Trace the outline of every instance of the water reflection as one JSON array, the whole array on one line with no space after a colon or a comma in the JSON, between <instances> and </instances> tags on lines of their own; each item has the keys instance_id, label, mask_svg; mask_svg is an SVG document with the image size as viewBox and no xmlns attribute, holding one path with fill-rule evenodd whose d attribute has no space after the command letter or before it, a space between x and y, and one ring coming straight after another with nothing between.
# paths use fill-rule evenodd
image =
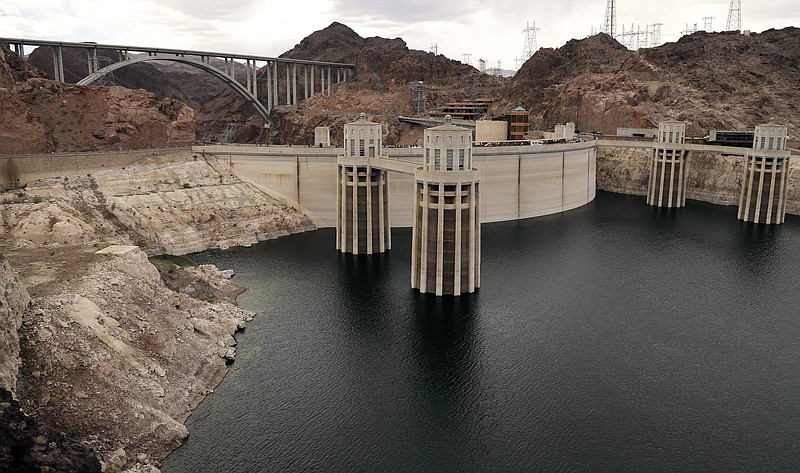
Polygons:
<instances>
[{"instance_id":1,"label":"water reflection","mask_svg":"<svg viewBox=\"0 0 800 473\"><path fill-rule=\"evenodd\" d=\"M683 471L797 471L797 434L800 428L797 394L800 390L798 295L786 287L800 265L800 221L788 219L783 228L738 223L735 208L688 202L686 208L663 211L647 206L643 198L599 193L594 203L560 215L484 226L482 287L476 294L439 298L410 289L410 229L393 229L393 250L385 255L339 255L334 248L334 231L329 229L263 243L248 249L199 255L198 260L234 269L251 288L245 307L262 313L240 338L237 368L189 420L190 441L164 462L164 472L317 470L322 471Z\"/></svg>"}]
</instances>

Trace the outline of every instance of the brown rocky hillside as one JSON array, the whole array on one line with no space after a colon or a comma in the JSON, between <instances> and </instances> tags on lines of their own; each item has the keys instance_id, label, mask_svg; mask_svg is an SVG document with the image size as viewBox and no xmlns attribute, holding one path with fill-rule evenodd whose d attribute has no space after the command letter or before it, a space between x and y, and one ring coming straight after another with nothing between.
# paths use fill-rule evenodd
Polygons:
<instances>
[{"instance_id":1,"label":"brown rocky hillside","mask_svg":"<svg viewBox=\"0 0 800 473\"><path fill-rule=\"evenodd\" d=\"M558 49L542 48L524 64L508 89L502 93L504 105L520 104L531 111L532 127L550 130L557 122L574 121L581 130L614 133L617 127L652 127L665 117L687 120L689 135L702 136L710 129L749 129L774 117L776 121L790 126L790 135L796 136L800 130L800 117L797 113L800 84L799 62L800 50L800 28L785 28L748 36L732 33L696 33L658 47L631 52L606 35L601 34L582 40L573 40Z\"/></svg>"},{"instance_id":2,"label":"brown rocky hillside","mask_svg":"<svg viewBox=\"0 0 800 473\"><path fill-rule=\"evenodd\" d=\"M56 82L41 78L41 74L23 61L4 46L0 51L0 92L0 100L3 104L0 115L0 154L136 149L152 147L186 146L195 140L193 111L181 102L170 99L158 100L153 93L120 87L86 87Z\"/></svg>"}]
</instances>

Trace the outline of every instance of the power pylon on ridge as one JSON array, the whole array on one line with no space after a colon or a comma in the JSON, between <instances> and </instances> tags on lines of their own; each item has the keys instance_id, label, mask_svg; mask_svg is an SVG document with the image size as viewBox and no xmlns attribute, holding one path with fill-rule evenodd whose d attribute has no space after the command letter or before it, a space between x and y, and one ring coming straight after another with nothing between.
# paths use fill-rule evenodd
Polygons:
<instances>
[{"instance_id":1,"label":"power pylon on ridge","mask_svg":"<svg viewBox=\"0 0 800 473\"><path fill-rule=\"evenodd\" d=\"M523 61L527 61L534 53L538 49L537 45L536 32L542 30L535 26L535 19L532 25L526 22L526 27L523 31L525 34L525 42L523 50Z\"/></svg>"},{"instance_id":2,"label":"power pylon on ridge","mask_svg":"<svg viewBox=\"0 0 800 473\"><path fill-rule=\"evenodd\" d=\"M662 23L656 23L651 25L650 26L651 30L650 35L650 47L656 47L661 45L661 29Z\"/></svg>"},{"instance_id":3,"label":"power pylon on ridge","mask_svg":"<svg viewBox=\"0 0 800 473\"><path fill-rule=\"evenodd\" d=\"M714 17L703 17L704 22L704 26L703 31L710 32L712 32L713 28L712 29L712 24Z\"/></svg>"},{"instance_id":4,"label":"power pylon on ridge","mask_svg":"<svg viewBox=\"0 0 800 473\"><path fill-rule=\"evenodd\" d=\"M728 17L727 22L726 31L741 31L741 0L731 0L730 4Z\"/></svg>"},{"instance_id":5,"label":"power pylon on ridge","mask_svg":"<svg viewBox=\"0 0 800 473\"><path fill-rule=\"evenodd\" d=\"M607 5L605 19L604 28L603 32L607 34L612 37L615 37L617 20L616 22L616 9L615 0L607 0Z\"/></svg>"},{"instance_id":6,"label":"power pylon on ridge","mask_svg":"<svg viewBox=\"0 0 800 473\"><path fill-rule=\"evenodd\" d=\"M467 65L470 65L471 57L471 53L463 53L462 56L462 62Z\"/></svg>"}]
</instances>

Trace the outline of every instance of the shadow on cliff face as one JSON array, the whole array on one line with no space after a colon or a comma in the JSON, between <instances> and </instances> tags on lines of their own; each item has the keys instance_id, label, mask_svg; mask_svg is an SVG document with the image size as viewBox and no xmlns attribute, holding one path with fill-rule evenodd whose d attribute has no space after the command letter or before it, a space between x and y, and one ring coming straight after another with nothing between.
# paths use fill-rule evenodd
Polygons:
<instances>
[{"instance_id":1,"label":"shadow on cliff face","mask_svg":"<svg viewBox=\"0 0 800 473\"><path fill-rule=\"evenodd\" d=\"M0 472L29 472L40 471L63 472L101 472L100 463L94 453L83 445L70 439L69 436L39 423L22 412L18 401L14 400L10 392L0 387Z\"/></svg>"}]
</instances>

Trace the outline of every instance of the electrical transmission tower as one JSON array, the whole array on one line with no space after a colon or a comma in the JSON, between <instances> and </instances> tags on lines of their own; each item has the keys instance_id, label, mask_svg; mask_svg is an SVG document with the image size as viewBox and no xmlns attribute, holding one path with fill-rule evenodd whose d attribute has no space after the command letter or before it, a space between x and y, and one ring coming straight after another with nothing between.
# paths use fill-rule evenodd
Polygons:
<instances>
[{"instance_id":1,"label":"electrical transmission tower","mask_svg":"<svg viewBox=\"0 0 800 473\"><path fill-rule=\"evenodd\" d=\"M603 32L607 34L612 37L615 37L616 29L616 11L615 0L607 0L607 5L605 17L605 21L604 28Z\"/></svg>"},{"instance_id":2,"label":"electrical transmission tower","mask_svg":"<svg viewBox=\"0 0 800 473\"><path fill-rule=\"evenodd\" d=\"M467 65L470 65L471 55L470 53L463 53L462 56L462 62Z\"/></svg>"},{"instance_id":3,"label":"electrical transmission tower","mask_svg":"<svg viewBox=\"0 0 800 473\"><path fill-rule=\"evenodd\" d=\"M713 28L712 27L712 22L714 18L715 17L703 17L704 22L704 26L703 31L710 32L712 32Z\"/></svg>"},{"instance_id":4,"label":"electrical transmission tower","mask_svg":"<svg viewBox=\"0 0 800 473\"><path fill-rule=\"evenodd\" d=\"M662 23L656 23L650 26L651 30L650 35L650 47L656 47L661 45L661 29Z\"/></svg>"},{"instance_id":5,"label":"electrical transmission tower","mask_svg":"<svg viewBox=\"0 0 800 473\"><path fill-rule=\"evenodd\" d=\"M438 43L433 43L430 48L430 52L434 54L434 55L438 55Z\"/></svg>"},{"instance_id":6,"label":"electrical transmission tower","mask_svg":"<svg viewBox=\"0 0 800 473\"><path fill-rule=\"evenodd\" d=\"M729 10L727 22L726 31L741 31L741 0L731 0Z\"/></svg>"},{"instance_id":7,"label":"electrical transmission tower","mask_svg":"<svg viewBox=\"0 0 800 473\"><path fill-rule=\"evenodd\" d=\"M424 89L424 84L422 81L418 81L417 83L412 86L412 91L414 95L413 101L412 105L415 113L419 114L425 112Z\"/></svg>"},{"instance_id":8,"label":"electrical transmission tower","mask_svg":"<svg viewBox=\"0 0 800 473\"><path fill-rule=\"evenodd\" d=\"M485 73L486 71L486 61L483 59L479 59L479 70L481 73Z\"/></svg>"},{"instance_id":9,"label":"electrical transmission tower","mask_svg":"<svg viewBox=\"0 0 800 473\"><path fill-rule=\"evenodd\" d=\"M523 61L527 61L534 53L538 49L537 45L536 32L542 30L535 26L535 19L532 25L526 22L526 27L523 31L525 34L525 42L523 50Z\"/></svg>"},{"instance_id":10,"label":"electrical transmission tower","mask_svg":"<svg viewBox=\"0 0 800 473\"><path fill-rule=\"evenodd\" d=\"M637 26L636 37L636 49L649 47L649 33L648 35L649 28L648 24L643 31L638 24Z\"/></svg>"}]
</instances>

